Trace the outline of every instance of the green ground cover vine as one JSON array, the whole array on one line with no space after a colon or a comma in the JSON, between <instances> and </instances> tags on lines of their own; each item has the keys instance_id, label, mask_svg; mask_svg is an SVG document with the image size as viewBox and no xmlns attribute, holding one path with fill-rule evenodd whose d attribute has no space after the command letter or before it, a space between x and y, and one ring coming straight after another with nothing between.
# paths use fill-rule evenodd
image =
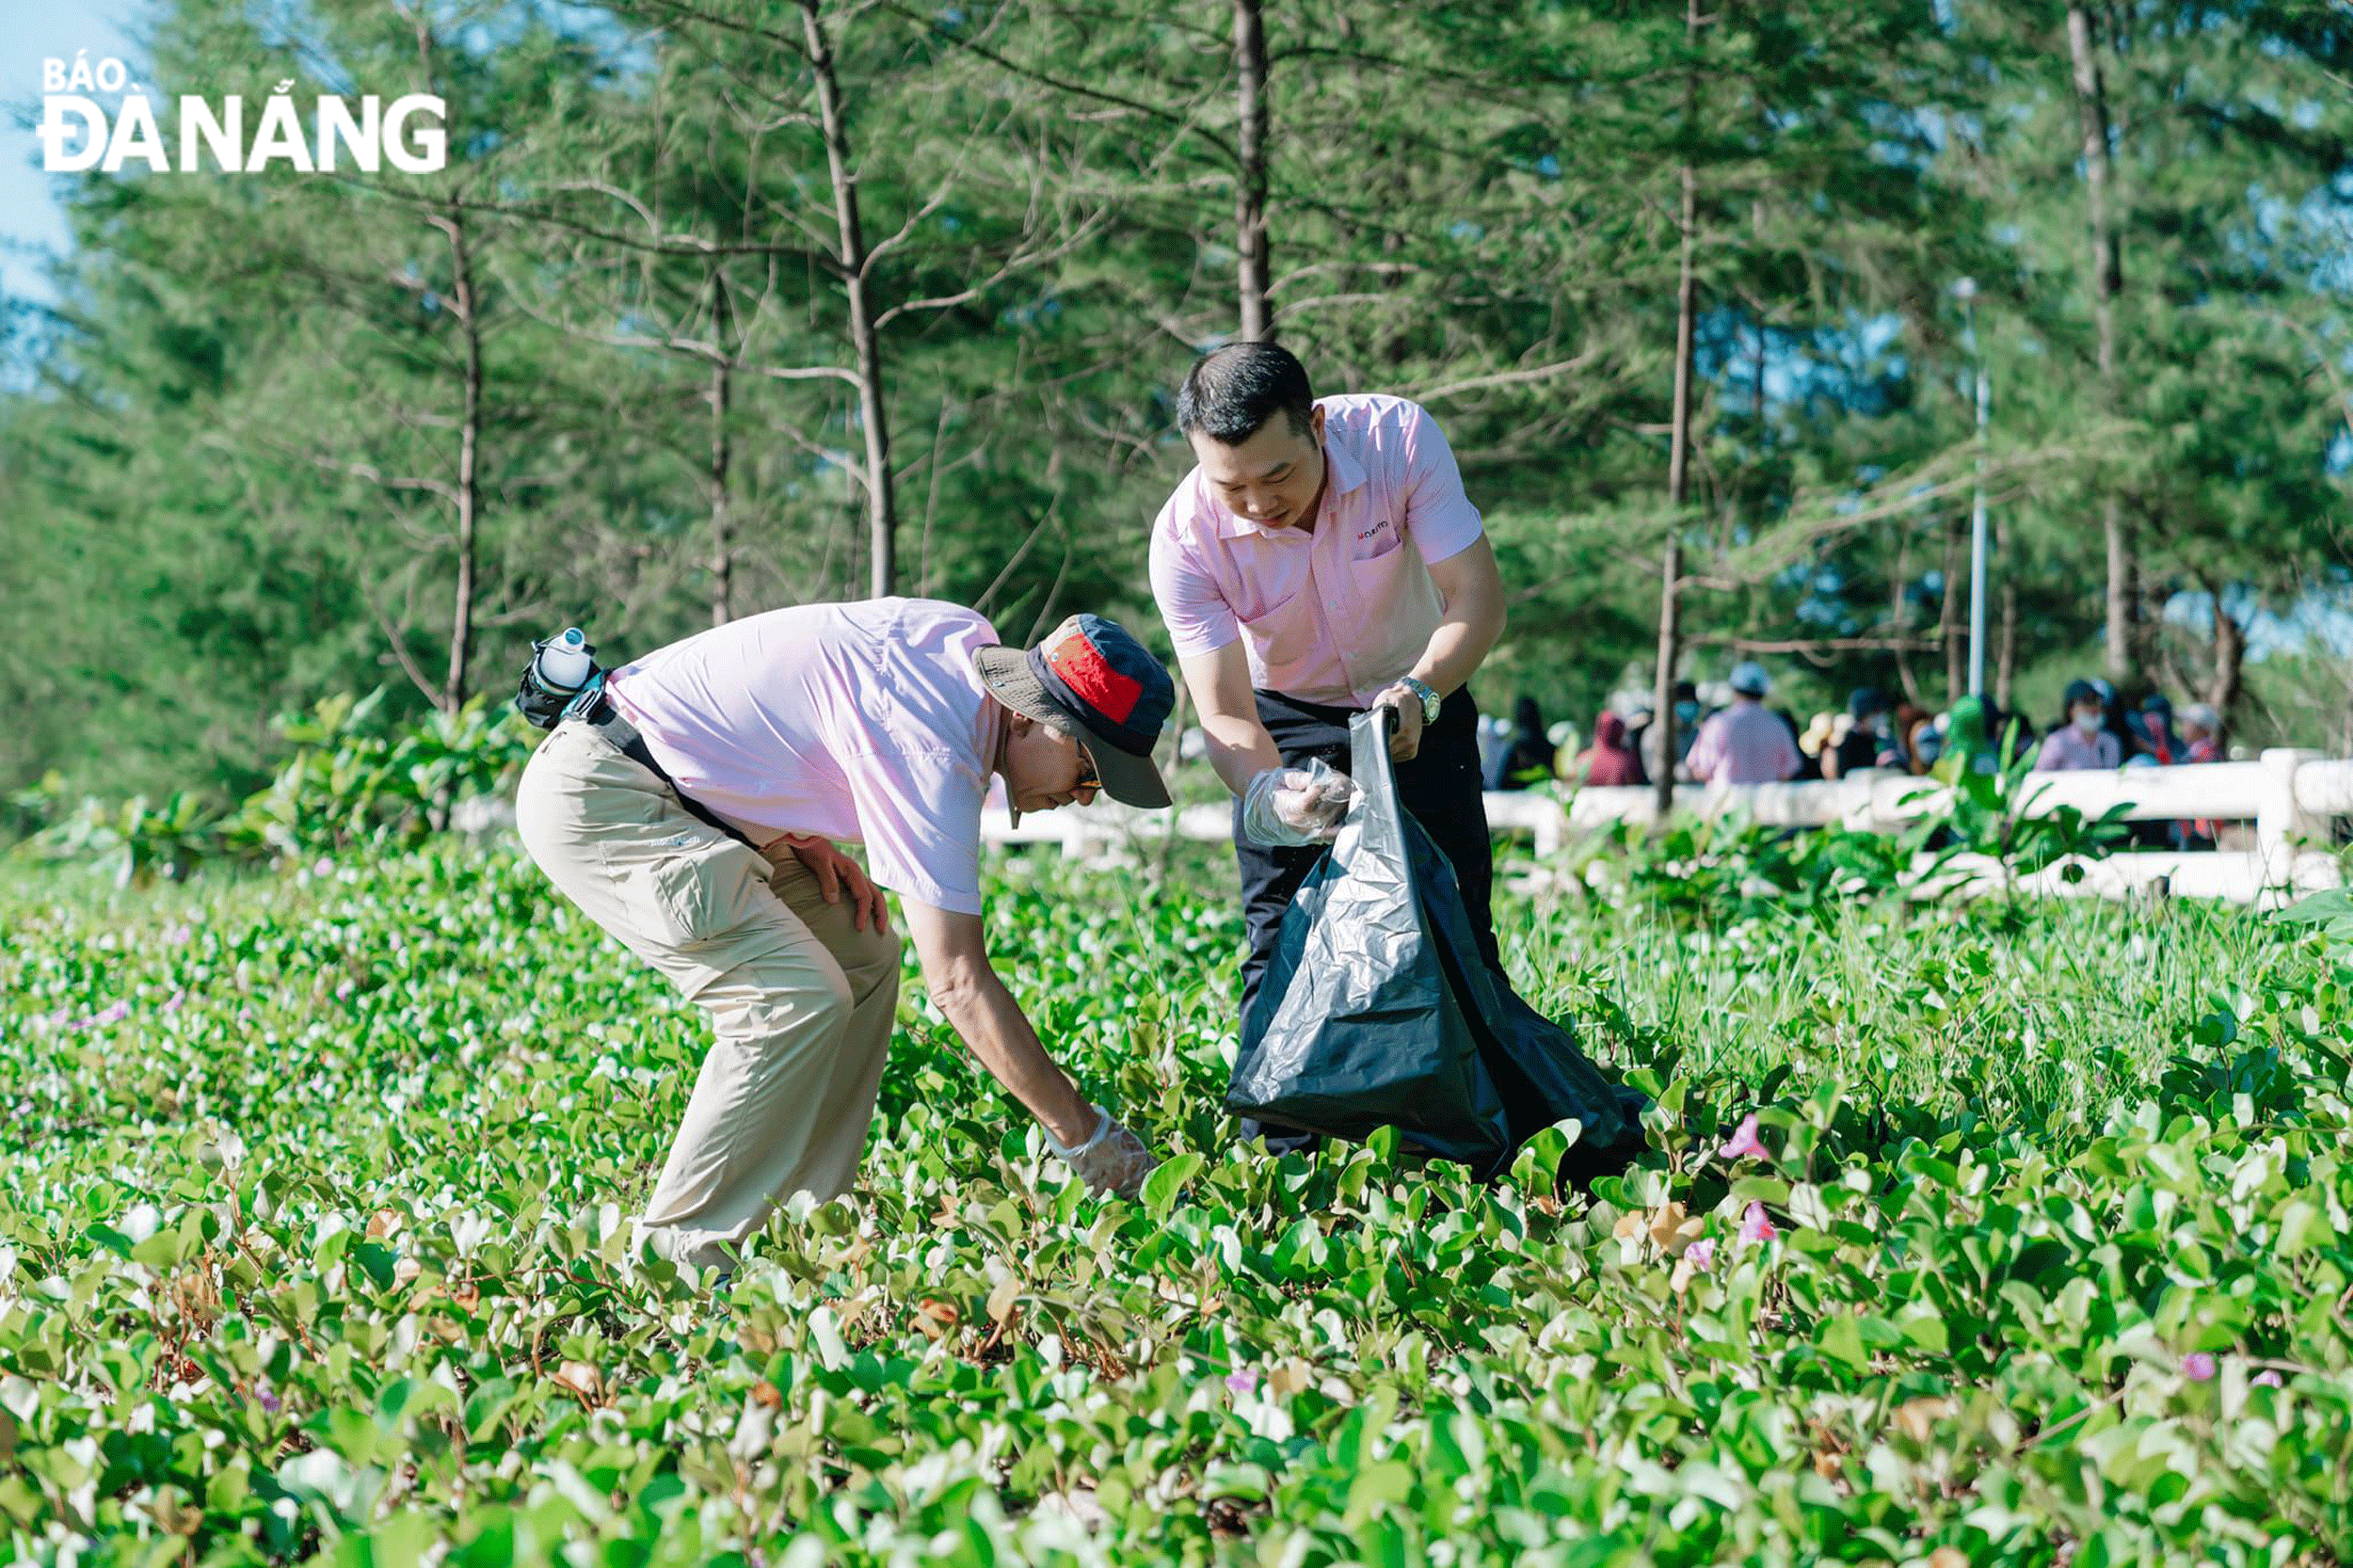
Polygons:
<instances>
[{"instance_id":1,"label":"green ground cover vine","mask_svg":"<svg viewBox=\"0 0 2353 1568\"><path fill-rule=\"evenodd\" d=\"M16 1557L41 1562L1064 1562L1505 1563L2329 1561L2353 1539L2353 1338L2345 1086L2353 971L2306 928L2207 907L1809 899L1801 913L1683 909L1641 888L1503 905L1507 953L1525 992L1659 1099L1641 1167L1561 1204L1542 1170L1557 1132L1494 1190L1376 1144L1273 1160L1238 1152L1217 1099L1233 1043L1231 871L1190 848L1156 872L1085 873L1041 856L994 865L993 937L1020 1000L1081 1078L1174 1158L1135 1205L1086 1198L909 985L860 1192L849 1203L781 1212L721 1302L623 1256L626 1214L647 1189L699 1055L698 1020L505 853L426 849L127 892L43 872L1 891L0 1098L11 1119L0 1224L0 1504Z\"/></svg>"}]
</instances>

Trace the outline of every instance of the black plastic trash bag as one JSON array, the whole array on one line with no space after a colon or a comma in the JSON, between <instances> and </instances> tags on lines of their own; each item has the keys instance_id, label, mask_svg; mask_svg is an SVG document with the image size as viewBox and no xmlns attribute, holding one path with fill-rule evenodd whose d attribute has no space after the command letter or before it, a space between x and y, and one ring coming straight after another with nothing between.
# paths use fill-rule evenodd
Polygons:
<instances>
[{"instance_id":1,"label":"black plastic trash bag","mask_svg":"<svg viewBox=\"0 0 2353 1568\"><path fill-rule=\"evenodd\" d=\"M1642 1147L1641 1094L1610 1083L1561 1029L1529 1008L1481 958L1449 859L1399 802L1386 746L1388 714L1377 709L1352 720L1353 776L1360 791L1326 859L1312 872L1287 911L1226 1096L1228 1109L1261 1121L1356 1141L1390 1125L1429 1153L1467 1164L1485 1178L1503 1171L1522 1143L1548 1125L1574 1116L1583 1128L1562 1167L1563 1179L1580 1181L1623 1169Z\"/></svg>"}]
</instances>

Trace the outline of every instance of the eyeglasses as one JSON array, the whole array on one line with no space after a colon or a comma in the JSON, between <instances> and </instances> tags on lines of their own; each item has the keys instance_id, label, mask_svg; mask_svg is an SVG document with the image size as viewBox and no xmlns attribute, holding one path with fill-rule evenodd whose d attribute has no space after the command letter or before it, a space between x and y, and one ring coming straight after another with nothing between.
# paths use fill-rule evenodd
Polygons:
<instances>
[{"instance_id":1,"label":"eyeglasses","mask_svg":"<svg viewBox=\"0 0 2353 1568\"><path fill-rule=\"evenodd\" d=\"M1100 791L1102 786L1095 762L1086 746L1081 743L1075 743L1083 770L1072 788L1077 791Z\"/></svg>"}]
</instances>

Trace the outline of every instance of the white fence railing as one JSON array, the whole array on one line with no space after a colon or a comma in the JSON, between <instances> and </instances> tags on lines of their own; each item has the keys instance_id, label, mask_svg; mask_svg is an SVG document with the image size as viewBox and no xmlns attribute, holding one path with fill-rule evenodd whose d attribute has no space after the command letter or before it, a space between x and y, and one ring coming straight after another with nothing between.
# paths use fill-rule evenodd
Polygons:
<instances>
[{"instance_id":1,"label":"white fence railing","mask_svg":"<svg viewBox=\"0 0 2353 1568\"><path fill-rule=\"evenodd\" d=\"M2292 748L2274 748L2254 761L2029 775L2030 816L2071 806L2093 817L2122 802L2132 821L2202 820L2253 824L2248 845L2198 852L2130 852L2082 864L2083 878L2071 882L2057 866L2021 883L2029 889L2121 897L2154 891L2270 905L2341 881L2337 856L2324 852L2330 817L2353 814L2353 761ZM1944 788L1913 776L1873 770L1837 780L1737 787L1676 786L1674 808L1711 817L1737 814L1772 825L1813 826L1837 823L1855 830L1893 833L1943 807ZM1231 807L1225 803L1152 813L1102 801L1027 817L1016 829L1001 808L984 812L983 836L993 843L1057 843L1068 856L1096 859L1143 851L1173 831L1185 840L1216 841L1231 836ZM1489 793L1485 798L1490 825L1497 833L1528 834L1539 860L1557 855L1571 839L1620 823L1655 821L1655 793L1648 788L1594 788L1576 792L1565 802L1543 793ZM1979 857L1961 857L1953 871L1998 880L1999 869Z\"/></svg>"}]
</instances>

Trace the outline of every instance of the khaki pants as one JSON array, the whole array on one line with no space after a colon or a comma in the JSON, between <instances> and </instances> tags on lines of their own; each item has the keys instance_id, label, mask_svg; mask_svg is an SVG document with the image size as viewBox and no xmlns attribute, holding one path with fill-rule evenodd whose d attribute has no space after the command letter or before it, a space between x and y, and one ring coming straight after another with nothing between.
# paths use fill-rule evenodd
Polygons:
<instances>
[{"instance_id":1,"label":"khaki pants","mask_svg":"<svg viewBox=\"0 0 2353 1568\"><path fill-rule=\"evenodd\" d=\"M637 1233L668 1258L698 1267L727 1266L778 1203L799 1190L830 1199L852 1185L872 1112L894 1016L901 952L895 936L853 927L850 902L826 904L811 872L781 847L776 862L687 814L669 787L585 724L562 724L529 760L518 794L518 825L529 854L558 888L601 927L665 976L711 1016L715 1037Z\"/></svg>"}]
</instances>

